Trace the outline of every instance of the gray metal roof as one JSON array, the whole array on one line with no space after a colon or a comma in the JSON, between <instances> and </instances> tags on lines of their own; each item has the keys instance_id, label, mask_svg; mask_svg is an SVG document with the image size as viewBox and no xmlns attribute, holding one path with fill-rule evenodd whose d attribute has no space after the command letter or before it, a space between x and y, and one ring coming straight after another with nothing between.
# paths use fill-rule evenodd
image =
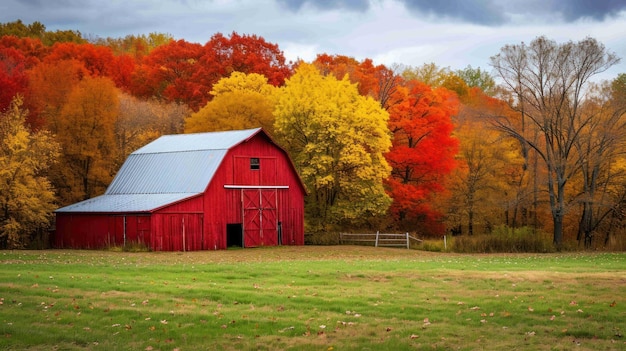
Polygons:
<instances>
[{"instance_id":1,"label":"gray metal roof","mask_svg":"<svg viewBox=\"0 0 626 351\"><path fill-rule=\"evenodd\" d=\"M136 194L114 195L103 195L79 202L59 209L54 212L73 213L119 213L149 212L169 204L183 200L198 195L197 193L175 193L171 194Z\"/></svg>"},{"instance_id":2,"label":"gray metal roof","mask_svg":"<svg viewBox=\"0 0 626 351\"><path fill-rule=\"evenodd\" d=\"M128 157L115 178L106 191L104 195L135 194L197 193L204 191L221 163L228 150L204 150L199 151L164 152L160 153L133 153Z\"/></svg>"},{"instance_id":3,"label":"gray metal roof","mask_svg":"<svg viewBox=\"0 0 626 351\"><path fill-rule=\"evenodd\" d=\"M204 192L229 149L257 134L261 128L245 130L207 133L172 135L163 136L132 153L127 159L106 191L104 195L58 209L57 212L148 212L169 204Z\"/></svg>"},{"instance_id":4,"label":"gray metal roof","mask_svg":"<svg viewBox=\"0 0 626 351\"><path fill-rule=\"evenodd\" d=\"M165 135L137 150L132 154L151 153L174 152L188 151L211 150L227 150L256 134L261 128L254 129L205 133L169 135Z\"/></svg>"}]
</instances>

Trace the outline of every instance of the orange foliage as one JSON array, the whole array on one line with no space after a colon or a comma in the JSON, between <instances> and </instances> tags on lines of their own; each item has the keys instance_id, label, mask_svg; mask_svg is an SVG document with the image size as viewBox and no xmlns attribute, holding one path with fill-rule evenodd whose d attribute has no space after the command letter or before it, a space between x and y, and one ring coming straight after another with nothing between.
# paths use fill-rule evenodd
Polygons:
<instances>
[{"instance_id":1,"label":"orange foliage","mask_svg":"<svg viewBox=\"0 0 626 351\"><path fill-rule=\"evenodd\" d=\"M27 77L25 72L24 55L16 49L12 48L0 47L0 112L6 110L9 106L15 95L19 94L23 95L27 87Z\"/></svg>"},{"instance_id":2,"label":"orange foliage","mask_svg":"<svg viewBox=\"0 0 626 351\"><path fill-rule=\"evenodd\" d=\"M390 211L399 224L410 225L427 222L434 225L440 215L429 206L428 200L436 194L441 194L445 191L444 178L457 166L454 158L458 149L458 141L451 136L454 126L450 118L458 112L459 103L454 93L444 88L433 89L422 83L414 80L408 82L396 92L392 98L395 103L389 109L390 116L389 127L393 135L393 147L386 155L388 163L393 167L392 175L387 182L389 192L393 200Z\"/></svg>"}]
</instances>

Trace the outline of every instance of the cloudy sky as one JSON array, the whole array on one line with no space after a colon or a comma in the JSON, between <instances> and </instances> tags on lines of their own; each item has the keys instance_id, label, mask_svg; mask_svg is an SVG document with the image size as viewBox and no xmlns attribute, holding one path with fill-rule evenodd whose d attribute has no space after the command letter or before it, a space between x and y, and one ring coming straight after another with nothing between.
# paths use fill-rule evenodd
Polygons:
<instances>
[{"instance_id":1,"label":"cloudy sky","mask_svg":"<svg viewBox=\"0 0 626 351\"><path fill-rule=\"evenodd\" d=\"M203 44L215 33L255 34L279 46L288 60L303 59L310 62L318 53L339 54L359 59L372 58L375 63L389 65L396 63L411 66L434 62L438 66L459 69L469 66L490 70L489 58L497 53L506 44L528 43L538 36L544 35L558 42L577 41L589 36L601 41L607 48L623 59L619 64L598 78L611 79L626 71L626 0L310 0L3 0L0 4L0 22L10 22L20 19L27 24L38 21L44 24L48 30L67 29L77 30L87 37L123 37L129 34L167 33L175 38Z\"/></svg>"}]
</instances>

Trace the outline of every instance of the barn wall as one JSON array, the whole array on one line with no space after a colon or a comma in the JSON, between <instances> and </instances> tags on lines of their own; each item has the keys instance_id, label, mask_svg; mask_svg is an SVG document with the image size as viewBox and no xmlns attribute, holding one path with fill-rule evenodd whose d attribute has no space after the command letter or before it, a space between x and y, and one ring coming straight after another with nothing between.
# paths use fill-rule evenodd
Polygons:
<instances>
[{"instance_id":1,"label":"barn wall","mask_svg":"<svg viewBox=\"0 0 626 351\"><path fill-rule=\"evenodd\" d=\"M56 217L56 226L54 246L58 248L96 249L114 246L118 246L122 247L126 244L135 243L143 243L148 245L150 234L150 219L149 215L140 215L130 214L126 215L112 214L90 214L58 213Z\"/></svg>"},{"instance_id":2,"label":"barn wall","mask_svg":"<svg viewBox=\"0 0 626 351\"><path fill-rule=\"evenodd\" d=\"M203 209L203 196L199 196L165 207L153 213L151 220L152 235L150 245L153 251L194 251L203 249L202 243L205 239L203 225L204 218Z\"/></svg>"},{"instance_id":3,"label":"barn wall","mask_svg":"<svg viewBox=\"0 0 626 351\"><path fill-rule=\"evenodd\" d=\"M204 202L206 208L204 225L205 241L203 249L225 249L227 245L226 228L227 224L243 223L241 206L242 194L240 189L225 189L223 185L260 186L287 186L289 189L277 189L277 195L278 210L276 214L276 221L281 223L282 240L280 244L285 245L304 245L304 191L291 163L286 154L267 139L261 134L256 136L249 141L241 144L230 150L205 193ZM252 242L262 245L276 245L276 238L255 238ZM250 169L250 158L259 158L259 170Z\"/></svg>"}]
</instances>

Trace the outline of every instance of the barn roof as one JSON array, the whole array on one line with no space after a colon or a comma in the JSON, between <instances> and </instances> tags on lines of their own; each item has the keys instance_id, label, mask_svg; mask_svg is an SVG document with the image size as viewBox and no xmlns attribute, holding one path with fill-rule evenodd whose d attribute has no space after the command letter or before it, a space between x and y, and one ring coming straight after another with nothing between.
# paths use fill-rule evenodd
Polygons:
<instances>
[{"instance_id":1,"label":"barn roof","mask_svg":"<svg viewBox=\"0 0 626 351\"><path fill-rule=\"evenodd\" d=\"M244 130L191 134L165 135L137 150L129 156L103 195L58 209L56 212L97 212L101 213L112 212L149 212L171 203L177 202L201 194L207 187L229 149L249 139L261 131L261 128Z\"/></svg>"}]
</instances>

